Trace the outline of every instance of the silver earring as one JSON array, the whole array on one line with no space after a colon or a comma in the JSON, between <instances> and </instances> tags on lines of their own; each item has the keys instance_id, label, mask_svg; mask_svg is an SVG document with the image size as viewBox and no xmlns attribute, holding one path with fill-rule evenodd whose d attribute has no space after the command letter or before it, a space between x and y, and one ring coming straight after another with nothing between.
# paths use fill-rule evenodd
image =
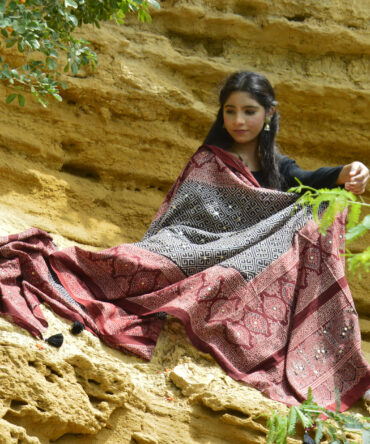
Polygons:
<instances>
[{"instance_id":1,"label":"silver earring","mask_svg":"<svg viewBox=\"0 0 370 444\"><path fill-rule=\"evenodd\" d=\"M270 126L271 118L267 118L265 121L264 131L268 131L266 132L270 131Z\"/></svg>"}]
</instances>

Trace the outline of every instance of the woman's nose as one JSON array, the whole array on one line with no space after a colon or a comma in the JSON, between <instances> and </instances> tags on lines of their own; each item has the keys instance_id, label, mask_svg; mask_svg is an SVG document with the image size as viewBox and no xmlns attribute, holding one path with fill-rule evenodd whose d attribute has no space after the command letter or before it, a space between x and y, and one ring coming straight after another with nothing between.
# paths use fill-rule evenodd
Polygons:
<instances>
[{"instance_id":1,"label":"woman's nose","mask_svg":"<svg viewBox=\"0 0 370 444\"><path fill-rule=\"evenodd\" d=\"M244 122L244 118L242 114L243 113L236 113L235 118L235 123L238 124L242 124Z\"/></svg>"}]
</instances>

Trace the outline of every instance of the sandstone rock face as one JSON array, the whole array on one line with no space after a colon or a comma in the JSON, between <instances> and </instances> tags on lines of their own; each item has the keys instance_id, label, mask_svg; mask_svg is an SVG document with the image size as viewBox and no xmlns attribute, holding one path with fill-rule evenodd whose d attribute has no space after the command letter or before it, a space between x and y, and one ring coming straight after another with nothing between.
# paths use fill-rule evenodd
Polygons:
<instances>
[{"instance_id":1,"label":"sandstone rock face","mask_svg":"<svg viewBox=\"0 0 370 444\"><path fill-rule=\"evenodd\" d=\"M369 164L370 78L370 4L361 0L222 0L164 0L159 11L153 11L153 23L144 26L131 19L122 27L108 23L99 30L87 27L80 31L93 45L99 55L99 67L95 73L88 72L66 78L70 86L63 94L64 102L43 109L29 100L25 108L4 104L8 90L0 85L0 234L14 233L34 225L51 233L60 247L76 244L95 249L140 240L170 186L188 159L201 143L216 113L218 85L227 74L240 68L263 72L276 88L281 124L279 143L281 150L307 169L359 160ZM108 348L86 331L75 337L70 334L70 325L43 307L50 326L44 337L60 332L65 334L65 344L57 351L4 319L0 319L0 443L159 443L264 443L266 438L264 415L272 408L284 411L286 407L265 398L257 391L231 380L211 359L191 346L179 321L172 318L167 321L152 362L147 363ZM351 278L350 283L360 316L364 354L370 359L369 278ZM353 410L364 412L361 400ZM354 247L364 246L369 238Z\"/></svg>"}]
</instances>

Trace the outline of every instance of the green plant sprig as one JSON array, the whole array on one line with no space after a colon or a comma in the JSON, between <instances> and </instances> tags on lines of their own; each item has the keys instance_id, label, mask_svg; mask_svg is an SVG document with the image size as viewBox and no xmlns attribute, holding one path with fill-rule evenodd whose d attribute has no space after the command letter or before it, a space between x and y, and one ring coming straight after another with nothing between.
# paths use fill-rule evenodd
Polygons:
<instances>
[{"instance_id":1,"label":"green plant sprig","mask_svg":"<svg viewBox=\"0 0 370 444\"><path fill-rule=\"evenodd\" d=\"M324 438L329 440L329 444L358 444L357 442L348 440L346 435L350 432L354 432L362 435L363 444L370 444L370 418L361 416L361 420L356 416L343 413L339 413L338 409L340 402L337 394L337 411L332 411L320 406L314 401L311 388L309 388L307 399L297 406L292 406L286 415L281 415L273 410L267 421L267 426L269 430L266 443L269 444L287 444L287 437L296 435L296 426L300 423L304 430L310 429L312 433L315 433L314 439L317 444Z\"/></svg>"},{"instance_id":2,"label":"green plant sprig","mask_svg":"<svg viewBox=\"0 0 370 444\"><path fill-rule=\"evenodd\" d=\"M113 19L118 23L123 23L124 19L128 13L136 13L141 22L149 22L151 18L149 12L149 5L159 8L159 3L155 0L0 0L0 46L5 44L5 48L14 48L11 54L11 60L22 60L19 64L7 62L7 53L0 58L0 79L15 91L6 97L6 103L10 103L17 98L19 105L24 106L26 100L21 92L30 92L39 103L46 107L48 96L61 101L60 90L66 88L66 83L60 80L62 72L72 72L75 76L83 66L87 66L93 71L98 63L97 55L89 46L89 42L84 39L77 39L72 34L76 28L86 24L92 24L100 28L100 22ZM62 69L59 62L61 53L65 55L66 61Z\"/></svg>"},{"instance_id":3,"label":"green plant sprig","mask_svg":"<svg viewBox=\"0 0 370 444\"><path fill-rule=\"evenodd\" d=\"M361 201L352 193L339 187L332 189L317 189L304 185L296 178L299 185L288 190L288 192L293 192L301 195L295 203L293 211L296 211L301 208L311 209L313 217L318 225L320 233L324 235L333 223L338 213L340 213L348 209L348 214L346 228L346 242L348 244L358 239L366 234L370 229L370 215L366 216L360 221L362 207L370 207L370 204ZM353 253L347 249L345 255L347 259L348 268L351 273L358 272L359 278L363 269L366 273L370 271L370 246L362 252L358 253Z\"/></svg>"}]
</instances>

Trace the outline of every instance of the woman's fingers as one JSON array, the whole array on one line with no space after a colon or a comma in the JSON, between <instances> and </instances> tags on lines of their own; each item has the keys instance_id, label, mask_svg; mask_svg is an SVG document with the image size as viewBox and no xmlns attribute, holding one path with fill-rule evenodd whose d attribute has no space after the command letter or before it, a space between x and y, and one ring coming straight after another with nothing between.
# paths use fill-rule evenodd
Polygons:
<instances>
[{"instance_id":1,"label":"woman's fingers","mask_svg":"<svg viewBox=\"0 0 370 444\"><path fill-rule=\"evenodd\" d=\"M355 194L361 194L365 192L366 186L369 179L369 170L362 162L356 161L349 164L345 165L342 169L339 175L336 183L340 185L340 184L344 184L345 189L354 193Z\"/></svg>"},{"instance_id":2,"label":"woman's fingers","mask_svg":"<svg viewBox=\"0 0 370 444\"><path fill-rule=\"evenodd\" d=\"M359 162L355 162L352 164L356 164L351 168L349 175L351 176L351 181L360 181L367 180L369 176L369 171L367 167L363 164Z\"/></svg>"},{"instance_id":3,"label":"woman's fingers","mask_svg":"<svg viewBox=\"0 0 370 444\"><path fill-rule=\"evenodd\" d=\"M360 182L356 183L348 182L344 184L345 188L345 189L354 193L355 194L361 194L365 192L366 187L366 183Z\"/></svg>"},{"instance_id":4,"label":"woman's fingers","mask_svg":"<svg viewBox=\"0 0 370 444\"><path fill-rule=\"evenodd\" d=\"M345 189L354 193L355 194L361 194L365 192L366 187L369 177L369 170L363 163L355 161L347 166L348 170L348 175L345 181Z\"/></svg>"},{"instance_id":5,"label":"woman's fingers","mask_svg":"<svg viewBox=\"0 0 370 444\"><path fill-rule=\"evenodd\" d=\"M359 162L354 162L350 165L351 167L349 173L350 176L354 177L360 173L362 169L361 167L364 165Z\"/></svg>"}]
</instances>

